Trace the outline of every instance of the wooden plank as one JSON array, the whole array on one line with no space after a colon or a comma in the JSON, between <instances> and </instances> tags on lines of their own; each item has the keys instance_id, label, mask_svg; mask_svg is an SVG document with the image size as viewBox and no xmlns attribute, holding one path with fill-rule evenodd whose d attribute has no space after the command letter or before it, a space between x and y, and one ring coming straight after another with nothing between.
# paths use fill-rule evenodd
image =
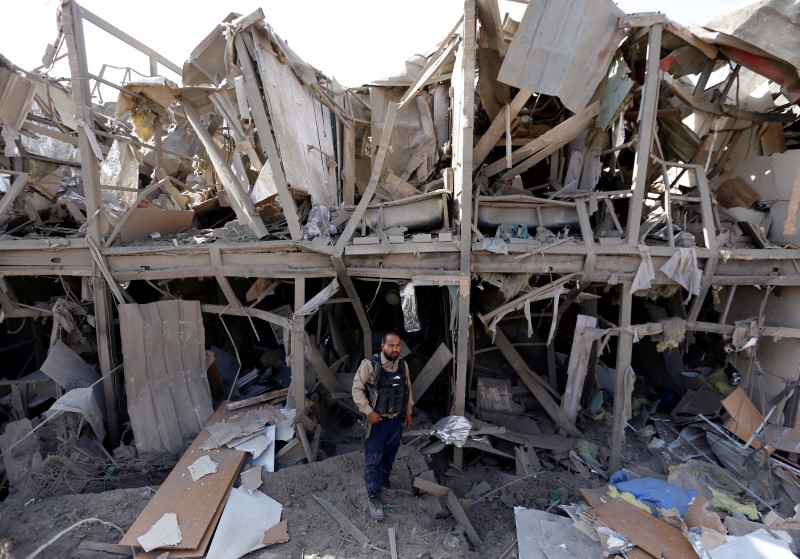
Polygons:
<instances>
[{"instance_id":1,"label":"wooden plank","mask_svg":"<svg viewBox=\"0 0 800 559\"><path fill-rule=\"evenodd\" d=\"M485 47L497 51L501 58L505 56L507 48L503 26L503 20L499 9L498 0L476 0L477 12L482 31L481 37L482 47L485 40Z\"/></svg>"},{"instance_id":2,"label":"wooden plank","mask_svg":"<svg viewBox=\"0 0 800 559\"><path fill-rule=\"evenodd\" d=\"M472 543L477 546L482 543L479 537L475 531L455 494L448 488L416 476L413 483L413 486L437 497L443 497L448 508L456 521L465 527L466 534Z\"/></svg>"},{"instance_id":3,"label":"wooden plank","mask_svg":"<svg viewBox=\"0 0 800 559\"><path fill-rule=\"evenodd\" d=\"M791 194L787 209L787 215L784 223L783 234L786 236L792 236L796 234L797 230L797 224L798 212L800 209L800 172L794 175ZM3 211L0 211L0 216L2 216Z\"/></svg>"},{"instance_id":4,"label":"wooden plank","mask_svg":"<svg viewBox=\"0 0 800 559\"><path fill-rule=\"evenodd\" d=\"M627 539L655 557L664 557L670 559L697 559L697 555L689 542L678 529L655 517L620 499L612 499L607 502L596 505L588 510L588 514L601 524L624 535Z\"/></svg>"},{"instance_id":5,"label":"wooden plank","mask_svg":"<svg viewBox=\"0 0 800 559\"><path fill-rule=\"evenodd\" d=\"M548 390L549 385L529 368L524 360L498 327L495 336L495 344L535 397L558 426L571 436L581 437L580 432L561 409Z\"/></svg>"},{"instance_id":6,"label":"wooden plank","mask_svg":"<svg viewBox=\"0 0 800 559\"><path fill-rule=\"evenodd\" d=\"M577 137L592 124L593 119L599 113L600 101L595 101L582 111L512 153L511 160L516 165L502 175L503 180L517 176L526 171L557 151ZM507 162L505 158L486 167L487 176L491 176L500 172L507 168Z\"/></svg>"},{"instance_id":7,"label":"wooden plank","mask_svg":"<svg viewBox=\"0 0 800 559\"><path fill-rule=\"evenodd\" d=\"M631 311L632 305L631 282L623 282L620 288L621 301L619 309L619 325L621 329L618 335L618 345L617 354L614 403L611 448L611 452L609 464L609 471L614 472L620 468L622 451L625 441L625 430L631 410L630 389L628 377L631 364L633 340L632 334L625 329L631 325Z\"/></svg>"},{"instance_id":8,"label":"wooden plank","mask_svg":"<svg viewBox=\"0 0 800 559\"><path fill-rule=\"evenodd\" d=\"M492 150L503 136L506 130L506 121L515 119L530 98L532 93L521 89L516 95L510 104L504 106L475 146L473 150L472 159L472 165L474 172L478 169Z\"/></svg>"},{"instance_id":9,"label":"wooden plank","mask_svg":"<svg viewBox=\"0 0 800 559\"><path fill-rule=\"evenodd\" d=\"M336 376L327 364L319 351L311 342L306 335L306 360L309 362L316 373L319 380L326 389L331 393L344 392Z\"/></svg>"},{"instance_id":10,"label":"wooden plank","mask_svg":"<svg viewBox=\"0 0 800 559\"><path fill-rule=\"evenodd\" d=\"M388 534L390 553L392 559L398 559L397 546L395 528L391 527L388 530Z\"/></svg>"},{"instance_id":11,"label":"wooden plank","mask_svg":"<svg viewBox=\"0 0 800 559\"><path fill-rule=\"evenodd\" d=\"M630 246L638 245L644 196L649 185L647 172L651 154L655 129L655 120L660 87L659 67L662 28L662 24L655 24L650 28L648 40L646 73L641 105L641 114L634 165L632 190L633 194L630 201L627 230L627 241Z\"/></svg>"},{"instance_id":12,"label":"wooden plank","mask_svg":"<svg viewBox=\"0 0 800 559\"><path fill-rule=\"evenodd\" d=\"M170 559L195 558L201 558L205 556L225 507L224 505L218 507L196 549L184 550L170 549L169 555ZM164 549L159 549L146 553L139 549L136 549L136 559L156 559L164 553ZM226 504L233 485L231 485L221 501Z\"/></svg>"},{"instance_id":13,"label":"wooden plank","mask_svg":"<svg viewBox=\"0 0 800 559\"><path fill-rule=\"evenodd\" d=\"M689 29L678 23L668 19L664 23L664 30L680 38L690 45L701 51L707 57L711 60L717 59L718 49L714 46L701 39L692 33Z\"/></svg>"},{"instance_id":14,"label":"wooden plank","mask_svg":"<svg viewBox=\"0 0 800 559\"><path fill-rule=\"evenodd\" d=\"M418 402L430 386L454 355L446 345L442 342L417 376L412 384L412 392L415 402Z\"/></svg>"},{"instance_id":15,"label":"wooden plank","mask_svg":"<svg viewBox=\"0 0 800 559\"><path fill-rule=\"evenodd\" d=\"M290 334L290 342L291 354L290 358L291 370L291 387L294 399L292 403L298 414L303 414L305 409L305 316L296 313L305 303L305 278L298 276L294 282L294 316L293 320L295 328ZM308 441L304 441L304 450L308 447Z\"/></svg>"},{"instance_id":16,"label":"wooden plank","mask_svg":"<svg viewBox=\"0 0 800 559\"><path fill-rule=\"evenodd\" d=\"M213 273L229 305L233 308L241 308L241 304L234 292L227 278L222 272L222 261L219 247L215 245L211 245L209 248L209 253L212 265Z\"/></svg>"},{"instance_id":17,"label":"wooden plank","mask_svg":"<svg viewBox=\"0 0 800 559\"><path fill-rule=\"evenodd\" d=\"M286 397L288 393L288 389L281 389L272 391L256 396L238 401L227 403L226 408L229 412L238 409L261 403L268 402L275 400L279 400Z\"/></svg>"},{"instance_id":18,"label":"wooden plank","mask_svg":"<svg viewBox=\"0 0 800 559\"><path fill-rule=\"evenodd\" d=\"M400 100L398 110L406 106L410 101L425 84L439 69L458 44L460 39L455 35L464 19L460 19L448 35L439 45L436 51L428 57L426 64L419 73L417 77Z\"/></svg>"},{"instance_id":19,"label":"wooden plank","mask_svg":"<svg viewBox=\"0 0 800 559\"><path fill-rule=\"evenodd\" d=\"M78 549L108 553L116 555L134 556L135 555L133 551L130 547L125 547L117 545L87 540L82 540L79 545Z\"/></svg>"},{"instance_id":20,"label":"wooden plank","mask_svg":"<svg viewBox=\"0 0 800 559\"><path fill-rule=\"evenodd\" d=\"M577 419L578 411L588 368L593 339L587 335L587 329L596 327L598 321L594 316L578 315L572 345L567 373L568 377L567 384L561 404L561 408L569 419L573 422Z\"/></svg>"},{"instance_id":21,"label":"wooden plank","mask_svg":"<svg viewBox=\"0 0 800 559\"><path fill-rule=\"evenodd\" d=\"M258 132L259 141L266 153L268 159L266 163L270 166L278 194L279 200L284 211L292 240L296 241L302 239L302 233L298 218L296 205L289 191L285 175L277 149L270 122L266 112L258 85L257 76L248 52L241 36L237 34L235 38L235 44L239 62L243 73L248 101Z\"/></svg>"},{"instance_id":22,"label":"wooden plank","mask_svg":"<svg viewBox=\"0 0 800 559\"><path fill-rule=\"evenodd\" d=\"M235 174L220 149L215 142L212 136L204 126L201 118L196 109L185 97L181 103L188 120L204 147L213 165L229 196L232 208L240 221L248 226L259 239L267 237L269 233L247 194L247 188L239 182L239 178Z\"/></svg>"},{"instance_id":23,"label":"wooden plank","mask_svg":"<svg viewBox=\"0 0 800 559\"><path fill-rule=\"evenodd\" d=\"M109 288L104 280L97 278L93 283L93 295L95 324L100 371L104 379L103 386L110 444L113 448L120 442L119 404L117 396L119 379L109 373L116 367L114 330ZM71 77L71 87L75 121L80 122L93 122L91 94L89 84L89 75L83 25L85 14L77 3L71 1L62 3L60 22L67 48ZM99 246L108 229L108 216L102 201L100 186L99 159L95 156L87 127L78 126L78 133L83 185L87 215L93 217L87 223L86 237L91 239Z\"/></svg>"},{"instance_id":24,"label":"wooden plank","mask_svg":"<svg viewBox=\"0 0 800 559\"><path fill-rule=\"evenodd\" d=\"M457 308L457 327L455 365L456 374L453 407L453 413L461 416L465 413L470 339L470 315L472 246L473 184L472 167L476 55L476 6L474 0L466 0L464 4L463 40L457 53L452 80L453 102L451 123L453 195L457 202L456 214L460 223L459 288ZM453 454L453 463L456 468L462 468L463 450L457 447Z\"/></svg>"},{"instance_id":25,"label":"wooden plank","mask_svg":"<svg viewBox=\"0 0 800 559\"><path fill-rule=\"evenodd\" d=\"M342 196L344 205L355 205L355 177L356 173L355 154L355 128L354 124L348 121L343 121L343 146L344 150L342 175L343 179L343 191Z\"/></svg>"},{"instance_id":26,"label":"wooden plank","mask_svg":"<svg viewBox=\"0 0 800 559\"><path fill-rule=\"evenodd\" d=\"M537 288L511 301L484 315L478 315L481 321L486 327L497 317L501 317L515 310L521 309L526 303L535 301L552 296L557 289L579 275L579 273L573 273L562 277L552 282Z\"/></svg>"},{"instance_id":27,"label":"wooden plank","mask_svg":"<svg viewBox=\"0 0 800 559\"><path fill-rule=\"evenodd\" d=\"M170 180L170 177L166 177L148 186L144 190L140 191L135 200L120 218L112 231L105 241L103 246L110 246L117 236L122 230L125 224L131 216L134 211L145 198L147 196Z\"/></svg>"},{"instance_id":28,"label":"wooden plank","mask_svg":"<svg viewBox=\"0 0 800 559\"><path fill-rule=\"evenodd\" d=\"M350 218L335 246L334 254L340 256L344 251L345 246L349 243L356 229L359 225L374 194L382 174L386 156L390 148L390 140L398 107L398 103L389 103L377 153L373 162L370 179L362 197Z\"/></svg>"},{"instance_id":29,"label":"wooden plank","mask_svg":"<svg viewBox=\"0 0 800 559\"><path fill-rule=\"evenodd\" d=\"M619 18L618 25L621 28L628 28L649 27L656 24L662 24L666 21L666 17L664 14L653 12L642 12L640 13L631 13Z\"/></svg>"},{"instance_id":30,"label":"wooden plank","mask_svg":"<svg viewBox=\"0 0 800 559\"><path fill-rule=\"evenodd\" d=\"M358 293L340 256L333 254L331 259L338 278L350 299L357 316L362 332L364 355L366 357L372 354L371 325Z\"/></svg>"},{"instance_id":31,"label":"wooden plank","mask_svg":"<svg viewBox=\"0 0 800 559\"><path fill-rule=\"evenodd\" d=\"M6 193L4 193L2 198L0 198L0 220L11 207L14 201L24 189L30 175L24 173L17 176Z\"/></svg>"},{"instance_id":32,"label":"wooden plank","mask_svg":"<svg viewBox=\"0 0 800 559\"><path fill-rule=\"evenodd\" d=\"M332 504L329 500L320 498L316 494L312 494L312 496L336 521L342 529L350 533L357 541L360 545L364 546L370 543L369 538L360 530Z\"/></svg>"},{"instance_id":33,"label":"wooden plank","mask_svg":"<svg viewBox=\"0 0 800 559\"><path fill-rule=\"evenodd\" d=\"M218 465L217 473L204 477L202 483L192 481L191 476L187 475L188 466L201 456L210 454L200 448L210 434L206 428L195 439L145 508L120 541L118 545L139 546L137 538L146 533L165 512L175 512L178 516L182 534L182 541L175 548L193 550L199 547L207 529L218 510L224 507L225 498L235 480L247 453L222 446L211 453L213 459ZM222 405L205 425L208 427L233 416L235 412L227 412Z\"/></svg>"}]
</instances>

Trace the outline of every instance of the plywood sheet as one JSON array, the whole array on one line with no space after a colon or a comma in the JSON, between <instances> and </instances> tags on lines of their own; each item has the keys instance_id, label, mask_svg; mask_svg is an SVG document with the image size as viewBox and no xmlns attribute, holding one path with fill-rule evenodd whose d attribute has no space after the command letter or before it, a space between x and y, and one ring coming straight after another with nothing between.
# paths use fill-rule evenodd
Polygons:
<instances>
[{"instance_id":1,"label":"plywood sheet","mask_svg":"<svg viewBox=\"0 0 800 559\"><path fill-rule=\"evenodd\" d=\"M204 330L199 302L172 300L143 305L129 304L119 306L123 358L125 362L125 379L128 408L138 452L155 451L178 452L186 440L193 437L201 430L213 411L205 365Z\"/></svg>"},{"instance_id":2,"label":"plywood sheet","mask_svg":"<svg viewBox=\"0 0 800 559\"><path fill-rule=\"evenodd\" d=\"M680 530L624 501L617 499L612 499L607 502L599 504L588 510L589 515L601 524L622 534L629 540L645 551L656 557L665 557L669 559L698 559L690 543L683 535Z\"/></svg>"},{"instance_id":3,"label":"plywood sheet","mask_svg":"<svg viewBox=\"0 0 800 559\"><path fill-rule=\"evenodd\" d=\"M726 429L731 432L744 441L748 440L753 433L757 430L763 421L763 416L740 386L723 400L722 404L727 413L730 414L730 419L726 420L725 425ZM755 438L750 446L757 449L761 446L760 442ZM775 449L769 449L771 453Z\"/></svg>"},{"instance_id":4,"label":"plywood sheet","mask_svg":"<svg viewBox=\"0 0 800 559\"><path fill-rule=\"evenodd\" d=\"M176 549L197 550L205 539L207 530L217 524L215 518L219 518L226 498L238 474L246 453L225 447L204 452L200 447L210 433L204 428L181 458L148 504L118 544L138 547L137 538L146 532L165 512L176 512L183 539ZM217 472L193 482L187 468L201 456L209 454L218 465ZM207 423L213 425L225 419L235 412L227 412L222 405Z\"/></svg>"},{"instance_id":5,"label":"plywood sheet","mask_svg":"<svg viewBox=\"0 0 800 559\"><path fill-rule=\"evenodd\" d=\"M125 242L132 242L145 239L152 233L157 232L162 236L173 235L188 230L191 226L195 211L189 210L167 210L155 207L140 208L136 207L131 213L120 232L120 241Z\"/></svg>"}]
</instances>

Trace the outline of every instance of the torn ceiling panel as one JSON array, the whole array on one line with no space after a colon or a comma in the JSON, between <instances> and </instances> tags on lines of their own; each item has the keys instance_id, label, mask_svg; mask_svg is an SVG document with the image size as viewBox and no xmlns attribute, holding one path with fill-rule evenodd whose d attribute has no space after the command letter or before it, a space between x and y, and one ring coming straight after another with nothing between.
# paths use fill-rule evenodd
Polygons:
<instances>
[{"instance_id":1,"label":"torn ceiling panel","mask_svg":"<svg viewBox=\"0 0 800 559\"><path fill-rule=\"evenodd\" d=\"M300 80L286 61L286 55L267 33L256 30L252 33L256 57L273 129L288 185L310 193L314 205L335 205L336 177L336 156L334 151L330 111L314 98L308 88Z\"/></svg>"},{"instance_id":2,"label":"torn ceiling panel","mask_svg":"<svg viewBox=\"0 0 800 559\"><path fill-rule=\"evenodd\" d=\"M558 96L564 105L573 112L578 112L585 108L605 75L624 33L618 26L618 19L626 15L609 0L571 0L567 1L545 0L534 0L529 3L517 32L510 44L497 79L514 87L534 92Z\"/></svg>"}]
</instances>

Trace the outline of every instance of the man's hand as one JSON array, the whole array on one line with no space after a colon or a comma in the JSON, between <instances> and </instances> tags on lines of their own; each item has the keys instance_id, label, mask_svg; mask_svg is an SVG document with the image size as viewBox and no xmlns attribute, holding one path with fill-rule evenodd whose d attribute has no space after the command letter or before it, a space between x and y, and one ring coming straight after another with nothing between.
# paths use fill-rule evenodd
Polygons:
<instances>
[{"instance_id":1,"label":"man's hand","mask_svg":"<svg viewBox=\"0 0 800 559\"><path fill-rule=\"evenodd\" d=\"M375 424L381 421L381 417L377 412L373 411L367 415L367 419L370 424Z\"/></svg>"},{"instance_id":2,"label":"man's hand","mask_svg":"<svg viewBox=\"0 0 800 559\"><path fill-rule=\"evenodd\" d=\"M404 424L405 427L410 427L412 423L412 414L409 413L405 415Z\"/></svg>"}]
</instances>

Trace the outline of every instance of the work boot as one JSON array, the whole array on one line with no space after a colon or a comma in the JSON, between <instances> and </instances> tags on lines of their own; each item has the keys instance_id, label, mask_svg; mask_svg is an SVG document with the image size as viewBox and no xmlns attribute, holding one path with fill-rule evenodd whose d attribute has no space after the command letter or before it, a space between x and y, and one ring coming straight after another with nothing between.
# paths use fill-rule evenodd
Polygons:
<instances>
[{"instance_id":1,"label":"work boot","mask_svg":"<svg viewBox=\"0 0 800 559\"><path fill-rule=\"evenodd\" d=\"M383 481L382 494L383 495L390 499L394 499L397 494L396 490L392 488L390 482L387 480Z\"/></svg>"},{"instance_id":2,"label":"work boot","mask_svg":"<svg viewBox=\"0 0 800 559\"><path fill-rule=\"evenodd\" d=\"M384 519L384 515L383 506L379 498L375 498L369 497L369 509L371 517L376 520L380 521Z\"/></svg>"}]
</instances>

